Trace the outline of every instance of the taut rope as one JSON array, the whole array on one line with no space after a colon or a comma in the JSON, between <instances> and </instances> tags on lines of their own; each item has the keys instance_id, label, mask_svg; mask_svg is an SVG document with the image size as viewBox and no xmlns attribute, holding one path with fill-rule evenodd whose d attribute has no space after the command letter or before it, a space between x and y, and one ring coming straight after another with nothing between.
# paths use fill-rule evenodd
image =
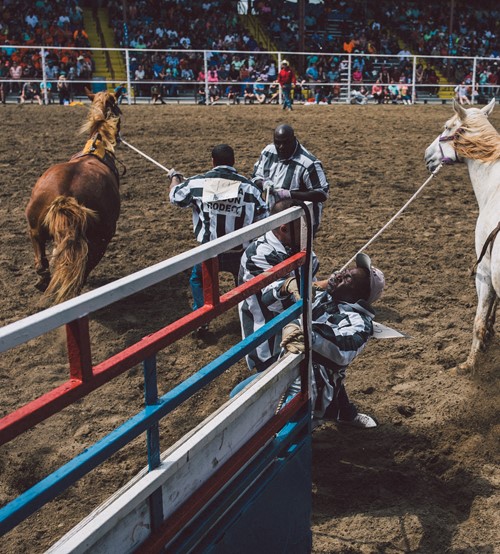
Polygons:
<instances>
[{"instance_id":1,"label":"taut rope","mask_svg":"<svg viewBox=\"0 0 500 554\"><path fill-rule=\"evenodd\" d=\"M381 235L408 206L421 192L424 188L430 181L438 172L441 169L442 165L441 163L431 174L428 178L405 204L375 235L361 248L356 253L340 270L341 272L348 267L348 265L354 261L358 253L360 253L364 250Z\"/></svg>"},{"instance_id":2,"label":"taut rope","mask_svg":"<svg viewBox=\"0 0 500 554\"><path fill-rule=\"evenodd\" d=\"M141 151L135 147L130 144L121 137L120 138L120 142L127 146L153 163L168 173L170 170Z\"/></svg>"},{"instance_id":3,"label":"taut rope","mask_svg":"<svg viewBox=\"0 0 500 554\"><path fill-rule=\"evenodd\" d=\"M439 164L429 177L403 206L374 236L361 248L354 255L340 270L341 271L347 268L349 264L355 260L357 254L362 252L384 232L418 196L424 188L440 170L443 164ZM120 137L120 141L127 146L153 163L168 173L170 170L129 143Z\"/></svg>"}]
</instances>

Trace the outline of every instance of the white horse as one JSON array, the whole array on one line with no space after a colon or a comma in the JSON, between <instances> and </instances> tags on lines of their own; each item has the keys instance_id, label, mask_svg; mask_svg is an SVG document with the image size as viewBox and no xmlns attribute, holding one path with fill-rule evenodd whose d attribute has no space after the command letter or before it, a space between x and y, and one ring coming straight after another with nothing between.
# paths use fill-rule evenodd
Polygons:
<instances>
[{"instance_id":1,"label":"white horse","mask_svg":"<svg viewBox=\"0 0 500 554\"><path fill-rule=\"evenodd\" d=\"M474 322L472 346L467 360L459 366L460 370L474 372L477 367L479 351L485 349L488 340L493 334L497 301L500 294L500 237L496 237L500 229L500 135L487 119L495 104L495 98L481 109L475 108L465 109L454 100L453 108L456 113L445 124L443 133L437 137L425 151L425 161L428 169L433 172L442 164L465 163L468 167L470 178L479 208L479 212L475 232L475 245L477 257L475 278L478 303Z\"/></svg>"}]
</instances>

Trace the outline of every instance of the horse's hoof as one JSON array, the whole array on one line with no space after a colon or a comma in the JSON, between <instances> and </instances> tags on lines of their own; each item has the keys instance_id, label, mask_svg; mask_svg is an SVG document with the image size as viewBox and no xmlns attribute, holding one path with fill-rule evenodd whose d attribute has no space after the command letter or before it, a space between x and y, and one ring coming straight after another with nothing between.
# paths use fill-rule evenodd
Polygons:
<instances>
[{"instance_id":1,"label":"horse's hoof","mask_svg":"<svg viewBox=\"0 0 500 554\"><path fill-rule=\"evenodd\" d=\"M460 364L459 364L454 368L451 370L451 374L455 376L460 376L469 375L473 373L473 369L469 363L468 362L464 362Z\"/></svg>"},{"instance_id":2,"label":"horse's hoof","mask_svg":"<svg viewBox=\"0 0 500 554\"><path fill-rule=\"evenodd\" d=\"M46 279L41 279L35 284L35 288L40 291L43 292L45 292L48 287L50 282L50 278Z\"/></svg>"}]
</instances>

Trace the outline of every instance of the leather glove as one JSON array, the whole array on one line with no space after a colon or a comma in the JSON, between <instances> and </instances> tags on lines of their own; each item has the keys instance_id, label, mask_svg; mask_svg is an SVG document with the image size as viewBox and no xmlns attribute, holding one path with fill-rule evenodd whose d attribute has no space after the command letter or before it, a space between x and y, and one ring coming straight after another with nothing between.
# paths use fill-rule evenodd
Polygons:
<instances>
[{"instance_id":1,"label":"leather glove","mask_svg":"<svg viewBox=\"0 0 500 554\"><path fill-rule=\"evenodd\" d=\"M304 338L303 331L300 325L293 323L289 323L283 328L282 335L282 340L280 344L281 347L286 349L289 352L296 354L303 353L305 349L304 344Z\"/></svg>"},{"instance_id":2,"label":"leather glove","mask_svg":"<svg viewBox=\"0 0 500 554\"><path fill-rule=\"evenodd\" d=\"M290 294L288 295L293 295L294 301L297 301L301 299L300 293L297 281L295 277L288 277L285 281L281 287L280 291L281 295Z\"/></svg>"},{"instance_id":3,"label":"leather glove","mask_svg":"<svg viewBox=\"0 0 500 554\"><path fill-rule=\"evenodd\" d=\"M282 200L289 199L291 198L291 194L289 190L285 189L275 189L273 192L274 195L276 200Z\"/></svg>"},{"instance_id":4,"label":"leather glove","mask_svg":"<svg viewBox=\"0 0 500 554\"><path fill-rule=\"evenodd\" d=\"M176 170L173 168L167 172L167 176L171 179L175 176L177 176L181 181L184 180L184 176Z\"/></svg>"}]
</instances>

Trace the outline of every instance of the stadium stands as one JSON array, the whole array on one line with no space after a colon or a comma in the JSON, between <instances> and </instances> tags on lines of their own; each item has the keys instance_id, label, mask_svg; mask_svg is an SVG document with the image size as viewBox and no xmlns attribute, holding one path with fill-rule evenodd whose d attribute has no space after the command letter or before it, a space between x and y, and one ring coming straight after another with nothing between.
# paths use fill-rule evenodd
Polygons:
<instances>
[{"instance_id":1,"label":"stadium stands","mask_svg":"<svg viewBox=\"0 0 500 554\"><path fill-rule=\"evenodd\" d=\"M491 58L480 61L477 70L485 96L499 83L499 31L500 11L495 3L487 0L470 5L458 0L451 35L449 27L452 22L450 15L439 6L416 0L365 2L358 0L325 0L318 4L306 3L305 22L305 51L312 55L295 58L295 66L305 90L339 83L342 89L341 98L345 96L347 75L342 54L354 54L352 70L359 69L360 79L353 84L372 84L386 69L390 79L411 83L414 77L409 55L436 57L420 60L416 81L422 94L437 95L439 84L465 81L471 84L472 62L459 56ZM254 81L260 76L265 81L274 82L277 58L258 52L275 49L285 52L298 52L298 2L263 0L250 2L249 14L238 14L238 2L230 0L195 0L191 2L157 1L126 2L110 0L107 4L110 27L114 30L115 46L130 48L129 69L133 81L140 64L139 76L146 82L159 79L165 81L164 90L169 97L188 91L192 97L196 81L204 80L204 56L191 50L210 50L209 69L217 73L219 97L224 97L229 82ZM48 78L56 80L62 71L72 78L92 80L95 64L84 27L82 3L77 0L67 0L56 3L46 1L4 0L0 9L0 45L69 46L73 51L48 50L46 68ZM21 79L42 79L41 51L4 48L0 50L0 78L11 78L14 61L23 68ZM147 97L151 85L137 86L136 92ZM16 92L18 83L8 83L8 93ZM151 52L150 49L171 50L168 54ZM313 77L317 72L322 76L318 82Z\"/></svg>"}]
</instances>

